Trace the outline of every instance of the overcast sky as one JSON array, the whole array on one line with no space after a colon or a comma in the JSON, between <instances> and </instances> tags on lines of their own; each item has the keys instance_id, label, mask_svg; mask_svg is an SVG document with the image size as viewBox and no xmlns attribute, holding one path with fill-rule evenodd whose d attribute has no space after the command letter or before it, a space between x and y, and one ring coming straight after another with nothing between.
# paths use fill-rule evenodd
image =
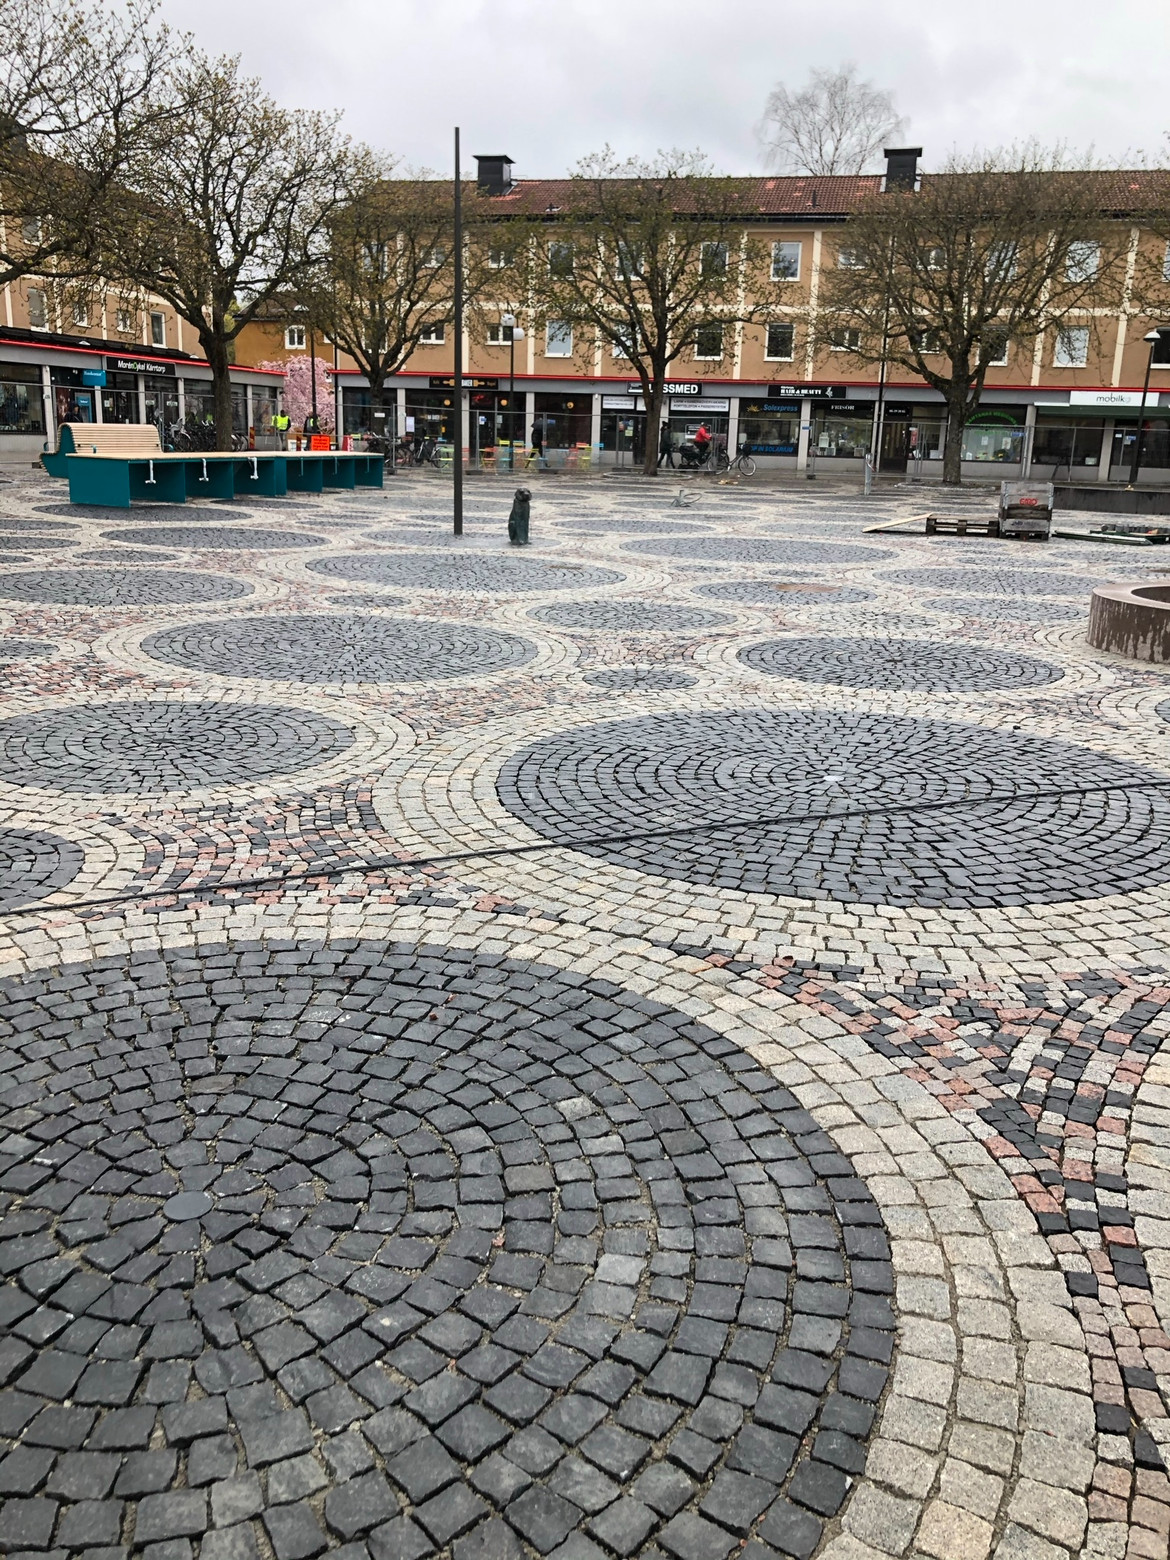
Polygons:
<instances>
[{"instance_id":1,"label":"overcast sky","mask_svg":"<svg viewBox=\"0 0 1170 1560\"><path fill-rule=\"evenodd\" d=\"M342 108L352 133L419 166L447 167L453 123L462 125L464 151L511 154L517 177L562 176L579 157L608 143L624 157L676 146L703 149L724 173L756 172L763 164L754 131L769 90L778 80L800 86L810 68L855 62L862 76L893 93L908 122L907 142L925 146L924 166L938 165L947 152L1031 137L1087 149L1116 166L1130 165L1138 151L1165 160L1169 121L1170 13L1164 0L929 0L907 6L855 0L783 5L775 0L430 0L203 0L163 0L166 16L211 52L235 52L284 106Z\"/></svg>"}]
</instances>

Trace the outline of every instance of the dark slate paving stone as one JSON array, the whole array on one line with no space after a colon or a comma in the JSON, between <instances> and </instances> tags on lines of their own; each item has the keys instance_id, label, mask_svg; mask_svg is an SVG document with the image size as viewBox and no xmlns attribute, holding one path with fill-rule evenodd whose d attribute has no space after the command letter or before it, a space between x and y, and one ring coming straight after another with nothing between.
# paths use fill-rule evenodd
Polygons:
<instances>
[{"instance_id":1,"label":"dark slate paving stone","mask_svg":"<svg viewBox=\"0 0 1170 1560\"><path fill-rule=\"evenodd\" d=\"M144 567L56 568L0 575L0 598L33 602L101 607L124 607L185 604L236 599L253 594L253 587L245 582L216 575L190 571ZM144 556L139 561L144 565L154 561Z\"/></svg>"},{"instance_id":2,"label":"dark slate paving stone","mask_svg":"<svg viewBox=\"0 0 1170 1560\"><path fill-rule=\"evenodd\" d=\"M515 594L533 591L584 589L619 583L626 577L614 569L527 556L515 553L490 554L452 551L440 555L408 553L347 554L311 560L306 567L312 572L329 578L409 588ZM393 533L379 533L384 540L390 539Z\"/></svg>"},{"instance_id":3,"label":"dark slate paving stone","mask_svg":"<svg viewBox=\"0 0 1170 1560\"><path fill-rule=\"evenodd\" d=\"M843 1257L868 1194L788 1095L712 1030L617 987L529 964L438 949L352 942L173 948L0 981L0 1029L9 1063L0 1114L0 1270L11 1382L0 1416L9 1449L0 1461L0 1538L12 1553L114 1548L131 1523L145 1560L254 1560L269 1550L279 1560L424 1558L439 1549L461 1560L523 1560L523 1555L720 1557L790 1512L824 1511L865 1453L864 1435L819 1424L836 1393L836 1365L735 1319L759 1273L772 1275L767 1302L799 1309L799 1284L844 1315L850 1301ZM780 1188L797 1171L816 1212L788 1215L797 1251L839 1261L841 1279L808 1283L772 1249L785 1222ZM694 1254L674 1240L700 1176L716 1182L725 1162L758 1172L748 1209L733 1192L702 1200ZM634 1286L656 1253L685 1281L681 1298L597 1311ZM554 1232L553 1218L595 1207L597 1239ZM865 1316L866 1338L894 1337L889 1308ZM869 1241L857 1261L880 1265L887 1248ZM797 1455L798 1437L812 1430L814 1457Z\"/></svg>"},{"instance_id":4,"label":"dark slate paving stone","mask_svg":"<svg viewBox=\"0 0 1170 1560\"><path fill-rule=\"evenodd\" d=\"M84 863L84 853L80 846L46 832L4 827L0 829L0 911L38 901L66 887L78 875Z\"/></svg>"},{"instance_id":5,"label":"dark slate paving stone","mask_svg":"<svg viewBox=\"0 0 1170 1560\"><path fill-rule=\"evenodd\" d=\"M978 645L907 639L792 637L746 646L738 652L738 660L754 670L811 683L872 689L893 689L905 691L975 691L1042 686L1064 676L1060 668L1032 656L1012 654Z\"/></svg>"}]
</instances>

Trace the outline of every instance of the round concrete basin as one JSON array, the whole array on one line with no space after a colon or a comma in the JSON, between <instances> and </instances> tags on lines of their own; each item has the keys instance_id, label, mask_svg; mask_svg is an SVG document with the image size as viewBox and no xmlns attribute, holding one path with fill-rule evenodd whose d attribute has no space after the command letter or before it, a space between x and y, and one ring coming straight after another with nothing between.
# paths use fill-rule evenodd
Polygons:
<instances>
[{"instance_id":1,"label":"round concrete basin","mask_svg":"<svg viewBox=\"0 0 1170 1560\"><path fill-rule=\"evenodd\" d=\"M1094 647L1149 662L1170 662L1170 579L1165 583L1120 584L1097 587L1092 591L1088 639Z\"/></svg>"}]
</instances>

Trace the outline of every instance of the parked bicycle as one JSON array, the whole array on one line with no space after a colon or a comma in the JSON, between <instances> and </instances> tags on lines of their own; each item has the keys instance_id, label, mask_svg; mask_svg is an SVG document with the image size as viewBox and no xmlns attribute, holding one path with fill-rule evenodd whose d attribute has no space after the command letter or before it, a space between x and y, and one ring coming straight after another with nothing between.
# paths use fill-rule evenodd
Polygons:
<instances>
[{"instance_id":1,"label":"parked bicycle","mask_svg":"<svg viewBox=\"0 0 1170 1560\"><path fill-rule=\"evenodd\" d=\"M729 457L725 441L717 437L704 449L692 442L680 445L681 469L693 471L707 471L718 475L733 469L746 476L752 476L758 468L750 453L750 444L744 440L739 446L734 458Z\"/></svg>"}]
</instances>

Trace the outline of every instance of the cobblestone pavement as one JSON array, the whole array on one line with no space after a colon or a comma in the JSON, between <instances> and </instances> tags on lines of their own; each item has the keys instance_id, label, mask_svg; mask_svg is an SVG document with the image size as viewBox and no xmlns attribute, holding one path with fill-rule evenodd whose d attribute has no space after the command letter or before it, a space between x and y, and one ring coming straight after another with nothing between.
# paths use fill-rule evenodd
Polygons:
<instances>
[{"instance_id":1,"label":"cobblestone pavement","mask_svg":"<svg viewBox=\"0 0 1170 1560\"><path fill-rule=\"evenodd\" d=\"M466 538L451 538L441 480L399 479L385 493L110 511L67 506L57 483L22 473L4 487L0 550L0 1548L5 1560L774 1560L1165 1558L1170 1520L1170 671L1091 651L1083 638L1092 584L1159 574L1159 552L864 532L921 499L707 487L684 513L672 488L539 482L530 550L506 546L507 491L471 484Z\"/></svg>"}]
</instances>

